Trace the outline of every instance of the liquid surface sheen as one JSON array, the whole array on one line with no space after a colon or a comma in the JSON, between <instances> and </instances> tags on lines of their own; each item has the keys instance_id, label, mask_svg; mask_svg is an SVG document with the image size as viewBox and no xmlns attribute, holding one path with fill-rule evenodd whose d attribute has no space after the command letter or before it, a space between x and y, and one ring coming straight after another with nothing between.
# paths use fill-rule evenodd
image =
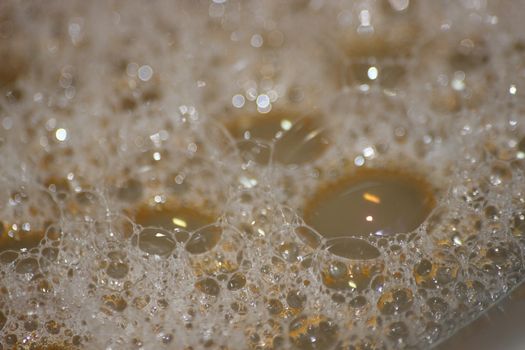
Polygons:
<instances>
[{"instance_id":1,"label":"liquid surface sheen","mask_svg":"<svg viewBox=\"0 0 525 350\"><path fill-rule=\"evenodd\" d=\"M322 155L329 146L329 136L322 125L323 121L320 116L305 116L295 112L270 112L266 114L261 114L248 117L239 117L230 128L233 136L246 140L264 142L267 146L258 146L252 142L242 142L238 145L241 151L254 152L255 156L254 160L261 164L268 164L270 157L270 149L268 145L273 143L272 161L283 164L301 164L313 161Z\"/></svg>"},{"instance_id":2,"label":"liquid surface sheen","mask_svg":"<svg viewBox=\"0 0 525 350\"><path fill-rule=\"evenodd\" d=\"M394 171L369 170L363 171L334 183L321 190L311 199L305 210L305 221L325 237L330 238L349 236L366 236L370 234L380 236L412 232L427 218L435 203L430 186L419 179Z\"/></svg>"}]
</instances>

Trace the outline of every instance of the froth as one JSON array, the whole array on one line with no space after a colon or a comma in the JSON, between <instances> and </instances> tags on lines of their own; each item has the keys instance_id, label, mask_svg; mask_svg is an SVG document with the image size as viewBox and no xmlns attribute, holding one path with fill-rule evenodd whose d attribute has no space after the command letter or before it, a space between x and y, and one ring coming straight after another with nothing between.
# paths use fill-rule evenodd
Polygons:
<instances>
[{"instance_id":1,"label":"froth","mask_svg":"<svg viewBox=\"0 0 525 350\"><path fill-rule=\"evenodd\" d=\"M478 316L522 280L525 225L525 136L522 98L524 41L515 34L523 25L508 12L519 13L523 6L506 1L497 9L481 2L360 1L349 3L298 0L287 2L129 2L125 4L75 1L49 1L44 4L5 1L0 4L0 138L1 161L0 250L0 349L49 345L93 349L225 348L232 349L273 349L427 348L441 341ZM437 203L423 223L410 232L331 239L307 224L306 207L320 189L354 175L364 168L406 173L429 182ZM270 135L245 132L252 126L271 129Z\"/></svg>"}]
</instances>

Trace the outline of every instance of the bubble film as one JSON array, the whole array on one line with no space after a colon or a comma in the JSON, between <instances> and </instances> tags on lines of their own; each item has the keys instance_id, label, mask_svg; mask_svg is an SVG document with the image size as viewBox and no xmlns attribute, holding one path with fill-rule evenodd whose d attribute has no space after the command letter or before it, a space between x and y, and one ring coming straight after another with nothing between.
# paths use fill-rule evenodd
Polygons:
<instances>
[{"instance_id":1,"label":"bubble film","mask_svg":"<svg viewBox=\"0 0 525 350\"><path fill-rule=\"evenodd\" d=\"M66 1L24 2L5 0L0 7L0 349L428 349L477 318L524 279L523 252L525 245L525 40L521 17L525 6L516 1L420 1L410 0L344 1L302 0L280 1Z\"/></svg>"}]
</instances>

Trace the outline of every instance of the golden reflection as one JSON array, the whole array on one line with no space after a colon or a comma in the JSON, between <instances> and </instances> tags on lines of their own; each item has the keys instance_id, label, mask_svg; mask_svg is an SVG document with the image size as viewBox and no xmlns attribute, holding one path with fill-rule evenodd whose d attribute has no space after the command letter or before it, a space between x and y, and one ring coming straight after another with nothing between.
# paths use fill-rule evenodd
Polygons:
<instances>
[{"instance_id":1,"label":"golden reflection","mask_svg":"<svg viewBox=\"0 0 525 350\"><path fill-rule=\"evenodd\" d=\"M367 192L366 191L363 195L363 198L368 201L376 204L380 204L381 202L381 201L380 197L377 196Z\"/></svg>"},{"instance_id":2,"label":"golden reflection","mask_svg":"<svg viewBox=\"0 0 525 350\"><path fill-rule=\"evenodd\" d=\"M185 228L187 227L187 224L185 220L175 217L172 219L173 224L180 227Z\"/></svg>"}]
</instances>

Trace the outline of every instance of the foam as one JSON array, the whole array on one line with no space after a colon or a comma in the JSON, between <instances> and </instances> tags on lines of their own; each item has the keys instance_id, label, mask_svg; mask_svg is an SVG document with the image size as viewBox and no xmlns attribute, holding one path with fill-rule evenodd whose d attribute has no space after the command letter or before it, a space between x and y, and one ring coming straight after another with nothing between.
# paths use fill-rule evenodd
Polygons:
<instances>
[{"instance_id":1,"label":"foam","mask_svg":"<svg viewBox=\"0 0 525 350\"><path fill-rule=\"evenodd\" d=\"M504 2L496 9L482 1L412 2L406 10L397 13L386 1L333 2L299 1L127 2L48 1L44 3L0 2L0 58L0 83L1 221L18 235L31 231L43 240L0 255L0 348L55 344L91 349L226 348L230 349L419 348L433 346L475 318L523 280L525 136L522 95L523 44L517 36L524 26L514 15L525 9L514 2ZM406 169L434 184L437 207L417 230L387 237L362 237L378 257L366 260L341 260L330 253L330 243L306 225L300 214L317 188L350 174L360 167ZM240 116L265 115L268 99L273 111L318 116L329 144L314 160L303 164L259 163L237 143L250 141L235 139L227 130ZM221 239L193 249L179 238L205 239L208 231L174 233L137 225L134 213L143 205L183 206L213 217ZM326 287L326 273L339 274L344 267L355 270L355 288ZM257 146L273 150L275 141L265 139ZM156 242L152 232L165 234ZM375 66L377 77L368 70Z\"/></svg>"}]
</instances>

